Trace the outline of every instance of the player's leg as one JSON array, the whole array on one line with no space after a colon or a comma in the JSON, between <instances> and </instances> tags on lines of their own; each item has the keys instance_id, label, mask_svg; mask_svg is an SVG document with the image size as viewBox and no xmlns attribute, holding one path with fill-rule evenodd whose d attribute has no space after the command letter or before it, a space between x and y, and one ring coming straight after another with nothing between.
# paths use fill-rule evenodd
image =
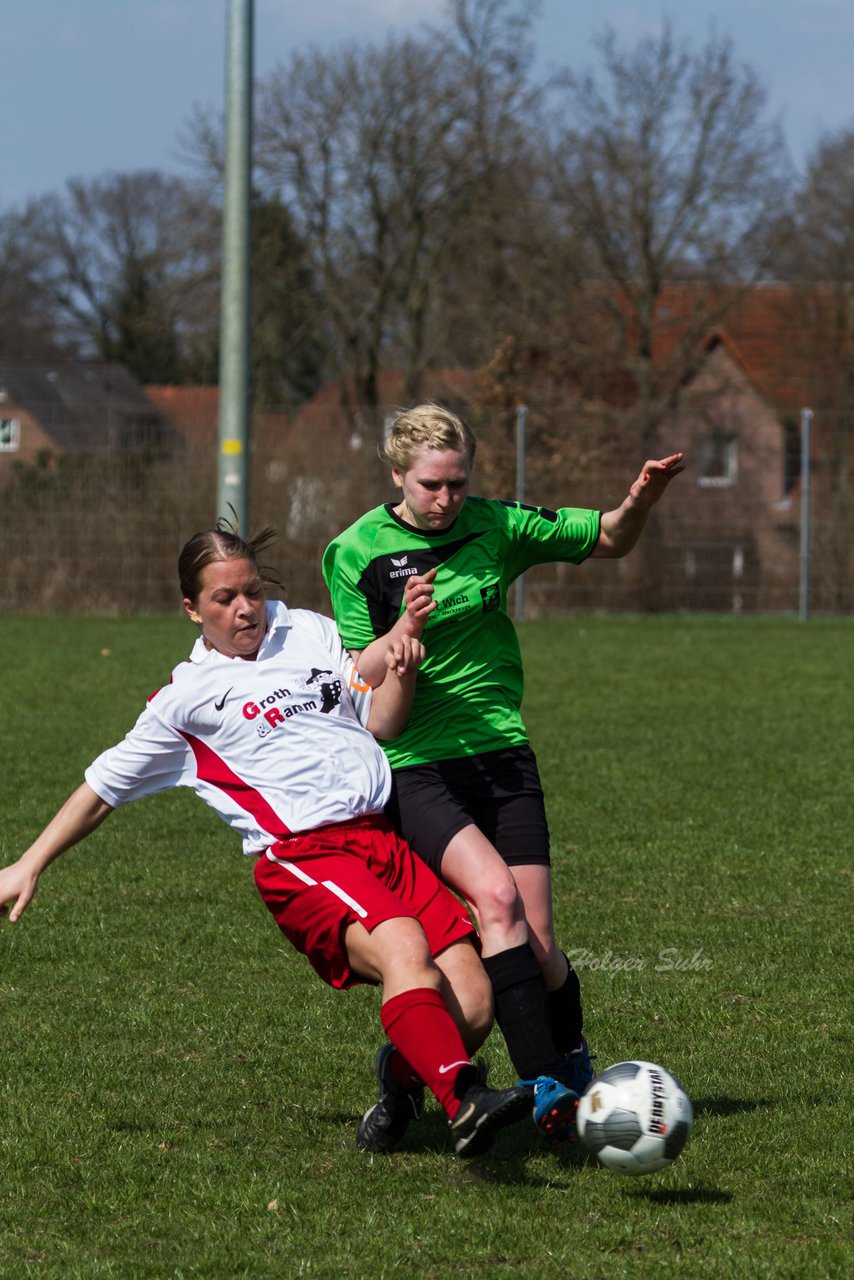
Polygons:
<instances>
[{"instance_id":1,"label":"player's leg","mask_svg":"<svg viewBox=\"0 0 854 1280\"><path fill-rule=\"evenodd\" d=\"M529 1099L525 1089L492 1090L485 1087L481 1073L472 1063L457 1026L441 994L444 978L431 956L427 938L417 920L403 917L384 921L369 931L360 923L350 923L343 938L349 965L355 973L383 985L381 1018L387 1037L414 1075L428 1086L448 1116L457 1153L465 1157L478 1154L487 1149L496 1130L520 1117L528 1109ZM382 1096L360 1124L360 1134L374 1140L370 1118L383 1104ZM394 1144L360 1142L361 1147L386 1152Z\"/></svg>"},{"instance_id":2,"label":"player's leg","mask_svg":"<svg viewBox=\"0 0 854 1280\"><path fill-rule=\"evenodd\" d=\"M487 956L527 942L527 927L515 882L506 865L480 827L468 803L470 794L483 785L482 770L476 762L464 759L408 767L395 772L393 794L387 812L401 835L439 878L463 896L476 916L482 955Z\"/></svg>"},{"instance_id":3,"label":"player's leg","mask_svg":"<svg viewBox=\"0 0 854 1280\"><path fill-rule=\"evenodd\" d=\"M516 752L497 752L474 758L408 768L396 772L393 816L422 859L469 904L479 928L483 964L494 992L495 1012L518 1076L529 1081L551 1075L561 1062L551 1035L549 1000L542 970L529 944L524 909L513 875L504 857L476 819L495 825L495 811L512 802L517 832L513 846L527 848L531 830L529 807L540 820L539 839L548 860L548 833L535 765L524 759L520 770ZM520 785L539 794L521 812L517 803Z\"/></svg>"},{"instance_id":4,"label":"player's leg","mask_svg":"<svg viewBox=\"0 0 854 1280\"><path fill-rule=\"evenodd\" d=\"M465 899L475 916L481 941L481 954L484 959L512 947L528 944L528 928L521 899L514 878L500 854L474 823L470 821L446 845L440 861L440 878Z\"/></svg>"},{"instance_id":5,"label":"player's leg","mask_svg":"<svg viewBox=\"0 0 854 1280\"><path fill-rule=\"evenodd\" d=\"M550 867L540 864L514 864L513 872L524 906L532 949L543 971L547 987L552 1034L556 1049L568 1061L570 1073L567 1079L579 1094L587 1087L593 1075L586 1043L583 1037L583 1014L579 979L567 957L556 944L553 927L552 888Z\"/></svg>"},{"instance_id":6,"label":"player's leg","mask_svg":"<svg viewBox=\"0 0 854 1280\"><path fill-rule=\"evenodd\" d=\"M547 993L542 971L530 946L522 901L513 877L497 850L475 825L469 824L449 842L441 862L441 874L444 881L468 903L477 921L481 939L483 965L494 992L496 1018L504 1036L512 1062L520 1077L527 1079L546 1074L558 1056L551 1034Z\"/></svg>"},{"instance_id":7,"label":"player's leg","mask_svg":"<svg viewBox=\"0 0 854 1280\"><path fill-rule=\"evenodd\" d=\"M535 1119L553 1137L572 1137L574 1133L574 1111L563 1090L579 1096L592 1076L587 1050L581 1035L581 1006L578 979L554 938L550 865L550 840L543 793L534 753L527 747L517 747L485 758L487 767L482 770L485 783L473 801L473 814L513 874L525 913L531 952L544 977L548 1023L558 1060L535 1085Z\"/></svg>"},{"instance_id":8,"label":"player's leg","mask_svg":"<svg viewBox=\"0 0 854 1280\"><path fill-rule=\"evenodd\" d=\"M535 1121L550 1136L573 1137L579 1081L574 1052L562 1053L553 1034L558 1029L561 1045L569 1044L563 1011L577 993L577 980L553 941L549 877L549 834L541 785L534 755L524 746L473 757L396 770L390 815L420 857L471 906L481 937L483 963L494 991L495 1013L520 1079L534 1082ZM532 914L538 931L536 951L529 933L524 901L514 878L516 862L544 867L537 879L549 892L537 894L532 886ZM590 1069L582 1041L586 1072Z\"/></svg>"},{"instance_id":9,"label":"player's leg","mask_svg":"<svg viewBox=\"0 0 854 1280\"><path fill-rule=\"evenodd\" d=\"M361 1149L376 1152L389 1152L399 1144L411 1120L421 1118L424 1105L424 1082L403 1054L389 1041L378 1049L374 1064L378 1087L377 1102L361 1116L357 1132L357 1144ZM473 1055L488 1035L492 1022L492 994L489 982L472 940L465 938L444 947L434 959L442 981L440 991L460 1034L468 1054ZM430 870L424 866L422 874Z\"/></svg>"},{"instance_id":10,"label":"player's leg","mask_svg":"<svg viewBox=\"0 0 854 1280\"><path fill-rule=\"evenodd\" d=\"M556 941L554 931L552 883L550 865L550 838L543 791L534 754L529 747L522 746L497 754L491 766L493 795L486 794L476 816L513 874L523 906L532 950L543 972L548 995L551 1028L556 1048L562 1056L575 1055L583 1049L581 996L578 978ZM575 1084L590 1082L577 1077Z\"/></svg>"},{"instance_id":11,"label":"player's leg","mask_svg":"<svg viewBox=\"0 0 854 1280\"><path fill-rule=\"evenodd\" d=\"M566 975L568 961L557 945L554 936L551 871L549 865L540 863L530 864L513 862L512 872L523 907L531 947L543 971L547 987L551 991L560 986Z\"/></svg>"},{"instance_id":12,"label":"player's leg","mask_svg":"<svg viewBox=\"0 0 854 1280\"><path fill-rule=\"evenodd\" d=\"M382 1021L390 1040L415 1076L430 1087L449 1117L456 1153L470 1157L488 1149L496 1130L522 1116L529 1106L529 1094L522 1088L499 1091L485 1088L481 1074L472 1062L441 992L445 979L432 958L432 950L441 951L471 934L471 926L453 897L426 868L419 877L414 855L393 837L366 821L316 831L269 848L256 862L255 879L261 896L285 935L330 986L342 989L365 980L383 984ZM398 896L383 877L400 885L403 896ZM414 912L422 912L431 940ZM394 1142L368 1148L391 1151Z\"/></svg>"},{"instance_id":13,"label":"player's leg","mask_svg":"<svg viewBox=\"0 0 854 1280\"><path fill-rule=\"evenodd\" d=\"M433 958L442 976L441 991L446 1004L460 1030L462 1038L468 1052L473 1055L486 1039L492 1026L493 1014L492 988L473 942L465 939L446 948Z\"/></svg>"},{"instance_id":14,"label":"player's leg","mask_svg":"<svg viewBox=\"0 0 854 1280\"><path fill-rule=\"evenodd\" d=\"M557 1055L550 1037L547 994L542 974L528 942L528 932L522 903L513 876L500 854L472 817L471 802L480 807L491 797L492 754L482 760L458 760L408 768L397 771L391 813L398 827L423 862L468 903L479 929L482 960L494 992L495 1012L517 1072L525 1079L539 1076Z\"/></svg>"},{"instance_id":15,"label":"player's leg","mask_svg":"<svg viewBox=\"0 0 854 1280\"><path fill-rule=\"evenodd\" d=\"M474 933L467 913L434 873L388 825L385 839L375 841L368 860L371 870L406 903L421 925L442 980L441 992L469 1054L477 1049L488 1034L492 1019L492 990L474 945ZM397 1145L411 1118L420 1116L423 1105L423 1081L404 1054L389 1043L379 1048L375 1065L378 1083L378 1101L361 1118L356 1143L365 1150L386 1151Z\"/></svg>"}]
</instances>

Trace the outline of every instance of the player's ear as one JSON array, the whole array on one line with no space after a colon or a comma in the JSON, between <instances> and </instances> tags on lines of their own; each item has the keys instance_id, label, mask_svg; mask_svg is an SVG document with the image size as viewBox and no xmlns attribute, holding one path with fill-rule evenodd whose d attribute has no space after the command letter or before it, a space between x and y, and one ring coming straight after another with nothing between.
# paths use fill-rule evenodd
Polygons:
<instances>
[{"instance_id":1,"label":"player's ear","mask_svg":"<svg viewBox=\"0 0 854 1280\"><path fill-rule=\"evenodd\" d=\"M191 621L200 626L202 622L201 616L197 611L194 606L192 601L188 598L184 598L182 602L184 609Z\"/></svg>"}]
</instances>

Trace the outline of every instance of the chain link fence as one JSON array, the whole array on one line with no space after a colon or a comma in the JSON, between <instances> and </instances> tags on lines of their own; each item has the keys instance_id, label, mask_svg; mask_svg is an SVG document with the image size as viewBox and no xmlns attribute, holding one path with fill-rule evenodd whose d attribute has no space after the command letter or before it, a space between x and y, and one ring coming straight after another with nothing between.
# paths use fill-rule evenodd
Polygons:
<instances>
[{"instance_id":1,"label":"chain link fence","mask_svg":"<svg viewBox=\"0 0 854 1280\"><path fill-rule=\"evenodd\" d=\"M525 575L525 617L551 616L572 611L685 611L797 613L800 602L801 487L797 422L771 433L707 438L692 429L687 440L665 431L655 440L661 454L683 448L688 464L653 513L638 548L623 560L544 566ZM169 457L105 451L83 455L43 455L31 466L4 457L0 469L0 528L3 548L0 575L0 612L128 614L170 611L179 607L176 566L179 549L194 531L212 526L216 513L216 432L198 429ZM386 466L377 457L386 414L376 411L346 414L332 410L260 415L252 434L250 506L254 528L271 523L281 532L271 557L293 604L328 611L329 602L320 574L321 553L330 539L365 510L394 496ZM616 431L578 430L568 410L565 424L559 414L527 419L526 497L534 506L618 507L646 456ZM851 496L853 415L816 413L813 424L809 592L811 613L851 614L854 605ZM513 414L481 420L473 492L502 499L516 497L516 447Z\"/></svg>"}]
</instances>

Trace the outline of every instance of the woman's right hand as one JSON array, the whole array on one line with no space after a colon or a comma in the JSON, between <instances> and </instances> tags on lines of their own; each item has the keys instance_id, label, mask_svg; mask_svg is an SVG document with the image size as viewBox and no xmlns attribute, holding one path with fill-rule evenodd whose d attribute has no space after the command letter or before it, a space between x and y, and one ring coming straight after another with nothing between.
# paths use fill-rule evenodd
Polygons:
<instances>
[{"instance_id":1,"label":"woman's right hand","mask_svg":"<svg viewBox=\"0 0 854 1280\"><path fill-rule=\"evenodd\" d=\"M0 916L8 914L11 923L16 922L24 911L34 895L39 879L38 873L28 868L20 860L0 870ZM7 908L11 902L11 911Z\"/></svg>"}]
</instances>

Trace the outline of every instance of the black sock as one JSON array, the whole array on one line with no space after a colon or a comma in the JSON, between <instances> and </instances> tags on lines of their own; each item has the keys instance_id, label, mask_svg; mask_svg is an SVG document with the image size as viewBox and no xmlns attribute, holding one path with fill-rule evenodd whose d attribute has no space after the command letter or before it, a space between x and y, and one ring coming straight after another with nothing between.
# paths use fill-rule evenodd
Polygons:
<instances>
[{"instance_id":1,"label":"black sock","mask_svg":"<svg viewBox=\"0 0 854 1280\"><path fill-rule=\"evenodd\" d=\"M567 976L561 987L548 993L548 997L552 1035L556 1049L564 1057L579 1047L582 1038L583 1016L579 979L567 957L568 971Z\"/></svg>"},{"instance_id":2,"label":"black sock","mask_svg":"<svg viewBox=\"0 0 854 1280\"><path fill-rule=\"evenodd\" d=\"M496 1018L505 1040L512 1063L520 1078L533 1079L540 1075L551 1075L559 1064L559 1056L552 1038L549 999L542 971L529 944L525 943L483 959L483 964L492 985L495 998Z\"/></svg>"}]
</instances>

